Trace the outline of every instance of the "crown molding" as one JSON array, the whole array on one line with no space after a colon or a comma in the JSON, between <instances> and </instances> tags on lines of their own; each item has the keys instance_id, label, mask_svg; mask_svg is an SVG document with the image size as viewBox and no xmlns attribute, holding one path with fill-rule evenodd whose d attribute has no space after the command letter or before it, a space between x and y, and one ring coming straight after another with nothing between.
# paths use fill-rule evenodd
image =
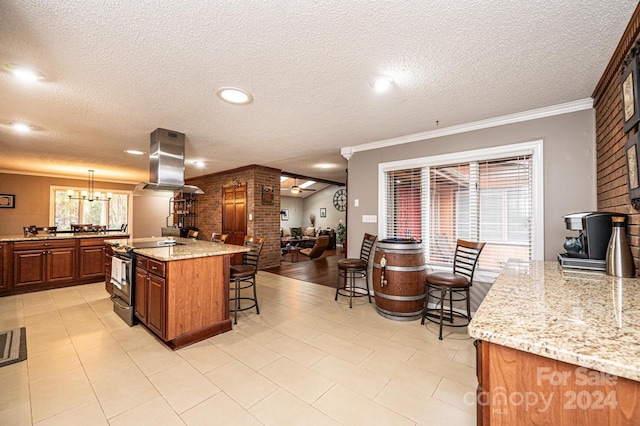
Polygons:
<instances>
[{"instance_id":1,"label":"crown molding","mask_svg":"<svg viewBox=\"0 0 640 426\"><path fill-rule=\"evenodd\" d=\"M502 116L478 121L464 124L397 137L359 145L341 148L341 155L348 160L357 152L377 149L457 134L483 129L554 116L576 112L593 108L593 98L587 98L562 104Z\"/></svg>"}]
</instances>

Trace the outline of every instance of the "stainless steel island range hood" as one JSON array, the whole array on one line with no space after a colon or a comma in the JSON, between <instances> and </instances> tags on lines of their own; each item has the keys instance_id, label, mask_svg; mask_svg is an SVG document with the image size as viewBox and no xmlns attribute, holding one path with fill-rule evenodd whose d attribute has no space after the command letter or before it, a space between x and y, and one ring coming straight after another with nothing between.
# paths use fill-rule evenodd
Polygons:
<instances>
[{"instance_id":1,"label":"stainless steel island range hood","mask_svg":"<svg viewBox=\"0 0 640 426\"><path fill-rule=\"evenodd\" d=\"M144 182L137 184L134 190L134 195L142 195L146 191L180 191L184 193L205 194L199 187L184 184L185 135L184 133L159 128L151 133L150 147L149 182Z\"/></svg>"}]
</instances>

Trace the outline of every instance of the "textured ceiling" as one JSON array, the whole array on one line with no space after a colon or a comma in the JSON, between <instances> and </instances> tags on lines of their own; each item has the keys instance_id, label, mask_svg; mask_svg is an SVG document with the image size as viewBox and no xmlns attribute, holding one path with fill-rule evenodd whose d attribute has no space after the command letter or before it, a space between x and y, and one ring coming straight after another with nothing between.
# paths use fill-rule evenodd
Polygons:
<instances>
[{"instance_id":1,"label":"textured ceiling","mask_svg":"<svg viewBox=\"0 0 640 426\"><path fill-rule=\"evenodd\" d=\"M186 159L205 161L205 168L185 167L189 177L255 164L344 183L346 163L339 149L425 131L441 128L582 99L590 97L638 2L634 0L522 0L486 1L414 0L376 1L354 0L139 1L51 0L1 0L0 5L0 63L31 64L47 76L42 82L27 84L2 71L0 75L0 171L86 178L88 168L96 169L96 180L136 182L148 180L148 158L124 154L125 149L149 150L149 134L159 126L187 134ZM223 86L239 86L253 93L254 102L244 106L226 104L216 97L215 90ZM396 83L388 93L378 94L370 86L371 79L380 74L391 76ZM30 135L15 135L5 123L23 121L37 128ZM316 168L317 163L333 164L335 168Z\"/></svg>"}]
</instances>

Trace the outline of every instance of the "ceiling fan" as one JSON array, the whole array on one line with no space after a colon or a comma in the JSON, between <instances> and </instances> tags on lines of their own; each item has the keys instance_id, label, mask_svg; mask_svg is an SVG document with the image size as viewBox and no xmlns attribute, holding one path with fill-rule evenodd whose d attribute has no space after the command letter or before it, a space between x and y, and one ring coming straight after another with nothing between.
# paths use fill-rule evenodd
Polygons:
<instances>
[{"instance_id":1,"label":"ceiling fan","mask_svg":"<svg viewBox=\"0 0 640 426\"><path fill-rule=\"evenodd\" d=\"M302 186L298 186L297 184L297 180L298 179L294 178L294 185L290 188L284 188L290 190L292 194L296 194L301 193L304 191L316 191L315 189L303 188ZM308 184L310 185L316 182L312 182Z\"/></svg>"}]
</instances>

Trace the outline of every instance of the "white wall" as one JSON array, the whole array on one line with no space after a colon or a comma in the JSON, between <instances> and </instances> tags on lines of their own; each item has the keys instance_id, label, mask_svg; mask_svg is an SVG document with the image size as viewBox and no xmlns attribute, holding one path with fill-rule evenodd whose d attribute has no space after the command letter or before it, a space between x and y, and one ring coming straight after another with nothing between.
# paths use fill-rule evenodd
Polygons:
<instances>
[{"instance_id":1,"label":"white wall","mask_svg":"<svg viewBox=\"0 0 640 426\"><path fill-rule=\"evenodd\" d=\"M544 160L544 259L553 261L559 252L564 251L563 246L567 232L562 216L569 213L596 210L596 191L595 115L593 108L572 113L463 133L390 147L354 153L348 164L349 173L347 238L355 244L348 244L348 256L357 257L364 232L377 234L378 223L362 223L362 215L378 215L378 163L430 156L537 140L543 140ZM359 208L353 205L354 199L359 199Z\"/></svg>"},{"instance_id":2,"label":"white wall","mask_svg":"<svg viewBox=\"0 0 640 426\"><path fill-rule=\"evenodd\" d=\"M333 197L335 193L340 187L331 185L304 198L281 196L281 209L289 209L289 220L280 222L281 227L309 227L311 224L309 217L312 212L316 217L315 227L330 228L335 229L340 220L346 221L346 212L339 212L333 205ZM320 218L320 208L325 208L327 213L325 218Z\"/></svg>"}]
</instances>

